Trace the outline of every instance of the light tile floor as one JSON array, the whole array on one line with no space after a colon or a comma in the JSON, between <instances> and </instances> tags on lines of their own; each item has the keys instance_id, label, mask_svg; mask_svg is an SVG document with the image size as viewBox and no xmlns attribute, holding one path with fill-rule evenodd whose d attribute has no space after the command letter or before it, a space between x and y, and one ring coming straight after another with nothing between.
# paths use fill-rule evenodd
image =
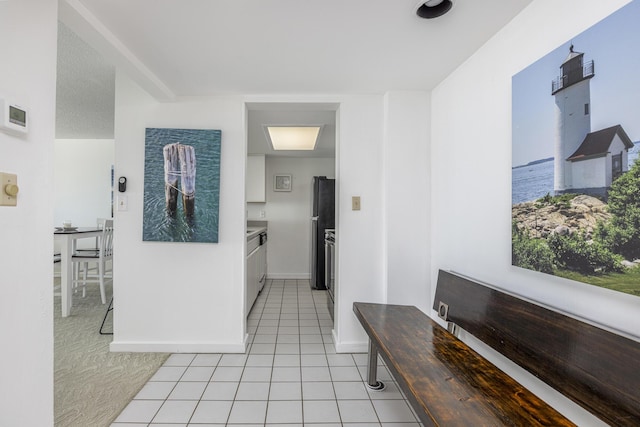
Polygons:
<instances>
[{"instance_id":1,"label":"light tile floor","mask_svg":"<svg viewBox=\"0 0 640 427\"><path fill-rule=\"evenodd\" d=\"M332 322L327 308L325 291L311 291L308 280L268 280L248 317L249 351L245 354L173 354L115 420L111 427L170 426L174 427L231 425L235 427L264 426L302 426L327 427L341 426L420 427L415 415L382 362L378 368L378 376L388 385L384 391L371 391L365 386L367 354L337 354L332 339Z\"/></svg>"}]
</instances>

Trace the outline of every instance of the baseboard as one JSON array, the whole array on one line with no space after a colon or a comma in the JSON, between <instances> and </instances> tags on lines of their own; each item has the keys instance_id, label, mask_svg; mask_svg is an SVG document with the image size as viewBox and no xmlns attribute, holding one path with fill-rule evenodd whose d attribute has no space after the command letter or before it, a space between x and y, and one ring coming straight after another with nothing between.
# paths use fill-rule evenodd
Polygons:
<instances>
[{"instance_id":1,"label":"baseboard","mask_svg":"<svg viewBox=\"0 0 640 427\"><path fill-rule=\"evenodd\" d=\"M332 335L335 347L337 353L368 353L368 342L338 342L336 334L334 328L332 331Z\"/></svg>"},{"instance_id":2,"label":"baseboard","mask_svg":"<svg viewBox=\"0 0 640 427\"><path fill-rule=\"evenodd\" d=\"M110 344L109 348L111 352L135 352L168 353L245 353L248 346L247 336L245 339L243 343L214 343L192 342L131 342L115 341Z\"/></svg>"}]
</instances>

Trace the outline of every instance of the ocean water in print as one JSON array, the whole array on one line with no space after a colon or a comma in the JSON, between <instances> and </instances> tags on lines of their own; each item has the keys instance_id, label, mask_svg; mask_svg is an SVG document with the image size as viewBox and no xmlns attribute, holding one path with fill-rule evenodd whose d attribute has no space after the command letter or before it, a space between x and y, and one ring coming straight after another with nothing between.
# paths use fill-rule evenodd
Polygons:
<instances>
[{"instance_id":1,"label":"ocean water in print","mask_svg":"<svg viewBox=\"0 0 640 427\"><path fill-rule=\"evenodd\" d=\"M145 160L143 226L143 241L185 242L203 242L218 243L219 215L220 168L221 138L221 130L211 130L157 128L147 128L145 134ZM182 205L182 198L178 196L178 205L174 214L167 209L165 197L164 160L163 151L164 145L178 143L194 147L196 163L195 188L195 208L193 216L186 215Z\"/></svg>"},{"instance_id":2,"label":"ocean water in print","mask_svg":"<svg viewBox=\"0 0 640 427\"><path fill-rule=\"evenodd\" d=\"M530 201L534 201L548 194L554 195L554 160L550 160L512 168L512 205ZM628 166L630 170L638 157L640 150L640 142L635 142L633 148L628 151Z\"/></svg>"}]
</instances>

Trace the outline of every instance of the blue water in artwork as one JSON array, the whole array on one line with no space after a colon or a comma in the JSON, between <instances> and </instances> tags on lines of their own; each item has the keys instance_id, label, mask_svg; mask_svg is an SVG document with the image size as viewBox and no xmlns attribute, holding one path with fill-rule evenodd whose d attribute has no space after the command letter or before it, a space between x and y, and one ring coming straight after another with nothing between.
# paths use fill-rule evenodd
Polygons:
<instances>
[{"instance_id":1,"label":"blue water in artwork","mask_svg":"<svg viewBox=\"0 0 640 427\"><path fill-rule=\"evenodd\" d=\"M192 242L205 242L218 243L219 211L220 172L221 130L170 129L166 128L147 128L145 136L145 165L144 184L143 241ZM195 190L195 210L192 218L188 218L183 211L182 198L178 197L178 209L173 216L166 210L165 194L163 146L178 143L193 146L195 150L196 167Z\"/></svg>"},{"instance_id":2,"label":"blue water in artwork","mask_svg":"<svg viewBox=\"0 0 640 427\"><path fill-rule=\"evenodd\" d=\"M554 195L554 162L552 158L551 160L533 164L512 168L512 204L516 204L529 201L533 201L545 196L547 194ZM640 153L640 142L636 142L633 148L628 151L628 159L629 169L633 165Z\"/></svg>"},{"instance_id":3,"label":"blue water in artwork","mask_svg":"<svg viewBox=\"0 0 640 427\"><path fill-rule=\"evenodd\" d=\"M523 166L512 169L512 204L522 203L523 202L536 200L544 196L548 193L553 195L554 191L554 160L539 163L532 165Z\"/></svg>"}]
</instances>

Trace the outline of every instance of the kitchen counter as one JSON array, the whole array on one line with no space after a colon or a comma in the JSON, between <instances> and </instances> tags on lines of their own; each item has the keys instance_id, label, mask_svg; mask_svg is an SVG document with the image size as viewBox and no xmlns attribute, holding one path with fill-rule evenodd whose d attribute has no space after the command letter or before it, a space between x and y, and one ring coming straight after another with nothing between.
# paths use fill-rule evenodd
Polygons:
<instances>
[{"instance_id":1,"label":"kitchen counter","mask_svg":"<svg viewBox=\"0 0 640 427\"><path fill-rule=\"evenodd\" d=\"M246 234L247 240L250 240L255 237L259 235L259 234L264 231L268 231L266 227L247 227Z\"/></svg>"}]
</instances>

